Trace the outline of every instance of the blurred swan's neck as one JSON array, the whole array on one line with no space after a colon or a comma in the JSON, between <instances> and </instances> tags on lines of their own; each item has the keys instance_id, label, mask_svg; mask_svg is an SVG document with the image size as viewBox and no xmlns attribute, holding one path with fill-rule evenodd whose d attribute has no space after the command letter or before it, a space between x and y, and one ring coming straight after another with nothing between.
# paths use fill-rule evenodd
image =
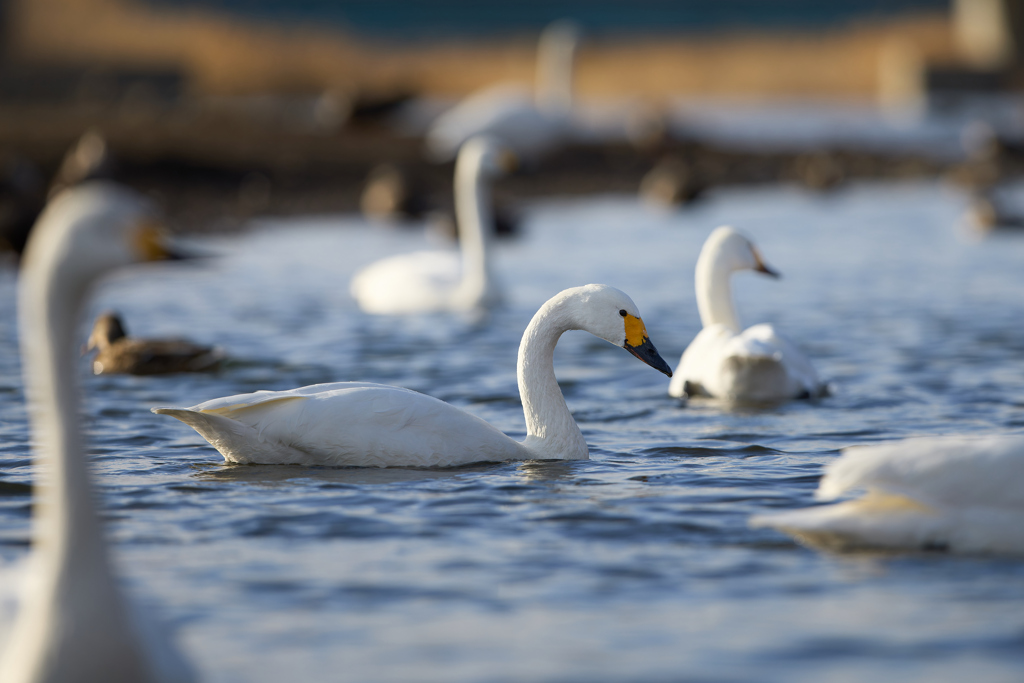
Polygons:
<instances>
[{"instance_id":1,"label":"blurred swan's neck","mask_svg":"<svg viewBox=\"0 0 1024 683\"><path fill-rule=\"evenodd\" d=\"M587 444L568 408L556 380L553 367L553 351L562 332L577 328L569 309L570 301L563 300L553 303L549 301L535 315L524 333L519 350L517 370L518 384L526 421L527 435L523 445L542 459L585 459L589 456Z\"/></svg>"},{"instance_id":2,"label":"blurred swan's neck","mask_svg":"<svg viewBox=\"0 0 1024 683\"><path fill-rule=\"evenodd\" d=\"M462 277L455 296L468 307L479 306L491 293L491 281L488 249L490 234L493 230L494 220L490 190L482 169L483 156L479 154L459 154L455 171L455 205L462 262Z\"/></svg>"},{"instance_id":3,"label":"blurred swan's neck","mask_svg":"<svg viewBox=\"0 0 1024 683\"><path fill-rule=\"evenodd\" d=\"M715 324L721 324L736 332L740 331L740 325L732 298L730 280L733 269L728 266L718 245L711 244L702 249L697 264L695 274L695 285L698 308L702 324L705 328Z\"/></svg>"},{"instance_id":4,"label":"blurred swan's neck","mask_svg":"<svg viewBox=\"0 0 1024 683\"><path fill-rule=\"evenodd\" d=\"M135 641L110 569L80 437L75 357L73 339L80 302L90 280L76 271L75 256L50 244L38 244L23 268L19 299L21 348L37 478L33 522L33 568L37 579L23 602L3 659L0 663L0 680L10 683L74 680L148 681L148 673Z\"/></svg>"},{"instance_id":5,"label":"blurred swan's neck","mask_svg":"<svg viewBox=\"0 0 1024 683\"><path fill-rule=\"evenodd\" d=\"M578 41L576 27L560 22L550 26L543 32L539 41L536 68L535 97L538 108L552 113L569 114L573 104L573 80L575 53Z\"/></svg>"}]
</instances>

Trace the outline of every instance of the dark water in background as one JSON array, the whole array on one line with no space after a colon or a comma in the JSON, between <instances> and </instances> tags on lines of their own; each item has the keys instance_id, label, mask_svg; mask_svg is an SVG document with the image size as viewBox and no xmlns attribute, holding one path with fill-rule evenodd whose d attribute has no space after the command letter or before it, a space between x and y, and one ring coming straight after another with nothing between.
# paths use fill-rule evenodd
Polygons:
<instances>
[{"instance_id":1,"label":"dark water in background","mask_svg":"<svg viewBox=\"0 0 1024 683\"><path fill-rule=\"evenodd\" d=\"M571 17L591 33L671 33L754 28L788 29L795 28L823 28L860 20L919 12L939 12L949 10L950 0L775 0L720 0L713 2L690 0L521 0L514 1L470 0L143 0L157 6L201 8L267 21L313 25L330 24L349 29L355 33L380 37L429 38L448 36L478 36L537 31L552 21Z\"/></svg>"},{"instance_id":2,"label":"dark water in background","mask_svg":"<svg viewBox=\"0 0 1024 683\"><path fill-rule=\"evenodd\" d=\"M495 258L510 304L480 325L446 318L373 318L357 312L346 291L353 269L375 258L424 245L419 237L371 228L351 217L268 222L250 234L209 241L226 256L200 267L143 267L103 284L90 312L116 306L138 335L180 334L225 346L240 362L217 376L148 378L86 376L87 360L81 364L94 462L122 575L176 627L184 648L209 681L866 681L1019 681L1024 675L1024 562L1014 559L818 554L772 531L746 528L752 513L809 504L821 467L846 446L922 434L1024 432L1024 239L1005 237L973 242L956 226L965 198L935 184L893 186L863 185L820 196L777 187L716 193L708 203L677 215L653 212L624 197L542 203L529 210L526 238L500 247ZM672 365L699 327L692 282L697 250L712 227L729 222L749 232L784 278L778 282L746 273L734 278L742 319L748 324L771 320L801 344L838 390L818 405L795 403L767 411L730 412L709 402L682 407L665 395L667 379L613 346L582 333L567 333L556 351L556 373L592 450L589 462L484 465L446 471L230 467L190 428L147 411L153 405L186 405L237 392L352 379L402 384L458 404L518 437L524 430L515 381L516 348L523 329L538 305L561 288L596 281L619 286L636 300L655 344ZM30 469L13 322L13 275L0 275L0 559L16 565L27 549ZM10 590L11 565L0 573Z\"/></svg>"}]
</instances>

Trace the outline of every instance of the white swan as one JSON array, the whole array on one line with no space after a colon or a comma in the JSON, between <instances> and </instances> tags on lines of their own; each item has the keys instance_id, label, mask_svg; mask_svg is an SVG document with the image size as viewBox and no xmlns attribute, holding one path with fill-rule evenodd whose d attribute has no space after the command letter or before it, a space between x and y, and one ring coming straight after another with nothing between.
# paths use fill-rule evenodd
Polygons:
<instances>
[{"instance_id":1,"label":"white swan","mask_svg":"<svg viewBox=\"0 0 1024 683\"><path fill-rule=\"evenodd\" d=\"M189 667L143 618L126 603L113 576L82 448L78 414L77 363L73 338L80 306L91 283L109 269L165 255L158 233L143 223L149 212L147 204L135 193L111 184L94 182L64 191L51 201L34 228L24 257L19 296L20 338L36 462L48 471L44 483L39 484L33 524L34 553L31 559L32 579L0 663L0 679L6 683L183 682L193 680Z\"/></svg>"},{"instance_id":2,"label":"white swan","mask_svg":"<svg viewBox=\"0 0 1024 683\"><path fill-rule=\"evenodd\" d=\"M588 459L588 447L563 398L553 370L553 351L560 336L567 330L582 329L626 349L642 361L670 376L672 372L650 341L635 305L623 292L605 285L589 285L565 290L546 302L537 312L523 335L518 354L518 383L527 425L527 438L519 443L479 418L432 397L398 387L356 382L324 384L277 392L263 391L212 400L190 408L153 408L154 413L167 414L191 426L223 455L226 461L239 463L382 467L389 466L454 466L468 463L532 459Z\"/></svg>"},{"instance_id":3,"label":"white swan","mask_svg":"<svg viewBox=\"0 0 1024 683\"><path fill-rule=\"evenodd\" d=\"M707 396L741 402L768 402L821 395L823 388L811 363L793 343L781 335L769 324L758 324L741 332L731 293L730 278L733 271L749 269L778 278L777 273L764 264L757 250L747 238L730 227L724 225L712 232L702 248L696 267L696 295L703 328L683 353L669 387L669 394L674 397Z\"/></svg>"},{"instance_id":4,"label":"white swan","mask_svg":"<svg viewBox=\"0 0 1024 683\"><path fill-rule=\"evenodd\" d=\"M578 30L572 22L560 21L549 25L542 34L538 46L535 91L532 97L529 89L516 84L502 83L475 92L438 118L429 129L426 138L428 150L433 157L441 161L451 159L463 143L475 135L486 134L494 136L524 159L534 159L556 146L571 131L571 120L574 57L578 41Z\"/></svg>"},{"instance_id":5,"label":"white swan","mask_svg":"<svg viewBox=\"0 0 1024 683\"><path fill-rule=\"evenodd\" d=\"M451 251L423 251L389 257L376 262L356 273L350 285L350 292L362 310L375 314L403 314L437 312L467 312L487 307L498 301L498 292L491 277L488 245L494 229L493 209L490 195L489 180L510 169L514 158L491 138L479 137L467 142L460 151L455 171L455 196L461 254Z\"/></svg>"},{"instance_id":6,"label":"white swan","mask_svg":"<svg viewBox=\"0 0 1024 683\"><path fill-rule=\"evenodd\" d=\"M751 521L752 527L775 527L809 544L839 550L870 548L917 550L942 549L957 553L1024 554L1024 436L991 437L938 437L914 439L881 445L850 448L826 468L815 497L829 501L855 489L867 490L862 497L837 504L755 516Z\"/></svg>"}]
</instances>

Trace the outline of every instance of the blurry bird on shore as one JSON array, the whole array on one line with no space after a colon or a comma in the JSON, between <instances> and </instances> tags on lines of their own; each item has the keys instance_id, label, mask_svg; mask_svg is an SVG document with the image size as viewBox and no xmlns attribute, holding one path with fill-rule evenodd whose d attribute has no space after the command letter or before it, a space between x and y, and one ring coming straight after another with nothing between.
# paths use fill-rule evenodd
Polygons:
<instances>
[{"instance_id":1,"label":"blurry bird on shore","mask_svg":"<svg viewBox=\"0 0 1024 683\"><path fill-rule=\"evenodd\" d=\"M708 188L707 182L699 175L694 167L679 156L669 155L658 162L641 180L639 194L644 201L657 206L676 208L689 204L702 198Z\"/></svg>"},{"instance_id":2,"label":"blurry bird on shore","mask_svg":"<svg viewBox=\"0 0 1024 683\"><path fill-rule=\"evenodd\" d=\"M427 133L427 150L437 161L445 161L454 157L463 143L475 136L483 134L494 137L524 160L533 161L560 145L571 133L574 58L580 32L573 22L560 21L547 26L539 40L534 93L519 84L502 83L474 92L436 120Z\"/></svg>"},{"instance_id":3,"label":"blurry bird on shore","mask_svg":"<svg viewBox=\"0 0 1024 683\"><path fill-rule=\"evenodd\" d=\"M31 230L47 201L65 189L89 180L110 179L116 166L105 139L95 130L89 130L68 150L47 189L43 174L29 160L18 157L9 157L0 164L0 252L9 251L19 257L24 248Z\"/></svg>"},{"instance_id":4,"label":"blurry bird on shore","mask_svg":"<svg viewBox=\"0 0 1024 683\"><path fill-rule=\"evenodd\" d=\"M1007 206L992 191L975 194L972 198L963 218L967 228L981 235L997 231L1015 231L1024 230L1024 212L1012 210Z\"/></svg>"},{"instance_id":5,"label":"blurry bird on shore","mask_svg":"<svg viewBox=\"0 0 1024 683\"><path fill-rule=\"evenodd\" d=\"M124 326L119 316L112 312L105 312L97 318L87 344L86 351L97 350L92 366L94 374L124 374L147 375L187 372L207 372L217 370L225 357L221 348L200 345L181 339L141 339L128 337Z\"/></svg>"}]
</instances>

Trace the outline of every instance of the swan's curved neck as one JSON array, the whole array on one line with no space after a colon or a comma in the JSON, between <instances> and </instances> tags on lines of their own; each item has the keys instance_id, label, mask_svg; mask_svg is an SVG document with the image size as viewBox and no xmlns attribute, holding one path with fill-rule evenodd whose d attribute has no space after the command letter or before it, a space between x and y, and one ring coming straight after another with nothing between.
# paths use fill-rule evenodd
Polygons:
<instances>
[{"instance_id":1,"label":"swan's curved neck","mask_svg":"<svg viewBox=\"0 0 1024 683\"><path fill-rule=\"evenodd\" d=\"M462 278L458 287L458 297L475 305L481 303L490 293L491 284L489 256L489 239L494 222L490 190L482 169L482 157L473 155L468 158L460 156L456 164L455 177L455 205L462 260Z\"/></svg>"},{"instance_id":2,"label":"swan's curved neck","mask_svg":"<svg viewBox=\"0 0 1024 683\"><path fill-rule=\"evenodd\" d=\"M551 27L542 34L538 47L536 67L535 98L538 108L554 113L569 114L573 104L573 81L575 54L577 46L577 39L574 31L565 27Z\"/></svg>"},{"instance_id":3,"label":"swan's curved neck","mask_svg":"<svg viewBox=\"0 0 1024 683\"><path fill-rule=\"evenodd\" d=\"M518 384L526 421L527 435L523 445L540 459L584 459L588 457L587 444L568 408L556 380L553 367L553 351L562 332L577 328L565 305L548 302L538 311L525 331L519 349L517 369Z\"/></svg>"},{"instance_id":4,"label":"swan's curved neck","mask_svg":"<svg viewBox=\"0 0 1024 683\"><path fill-rule=\"evenodd\" d=\"M148 673L136 648L132 647L133 637L110 567L102 530L95 507L80 436L74 343L75 321L87 283L85 278L75 276L74 256L66 250L41 248L23 271L19 295L21 349L34 452L38 474L33 524L34 564L37 580L24 602L0 667L0 679L7 681L54 681L93 675L108 680L146 680Z\"/></svg>"},{"instance_id":5,"label":"swan's curved neck","mask_svg":"<svg viewBox=\"0 0 1024 683\"><path fill-rule=\"evenodd\" d=\"M730 280L733 269L727 265L718 248L702 249L695 271L695 286L699 313L703 328L716 324L721 324L736 332L741 328L732 297Z\"/></svg>"}]
</instances>

